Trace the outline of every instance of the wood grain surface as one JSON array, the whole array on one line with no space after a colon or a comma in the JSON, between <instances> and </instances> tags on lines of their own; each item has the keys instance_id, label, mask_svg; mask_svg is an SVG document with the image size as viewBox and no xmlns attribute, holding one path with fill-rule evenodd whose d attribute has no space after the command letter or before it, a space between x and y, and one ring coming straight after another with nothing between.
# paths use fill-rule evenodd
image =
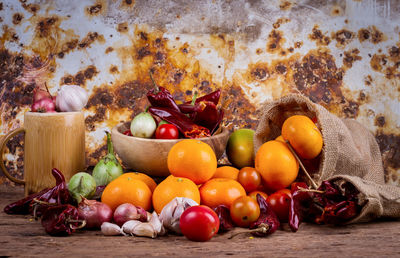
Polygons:
<instances>
[{"instance_id":1,"label":"wood grain surface","mask_svg":"<svg viewBox=\"0 0 400 258\"><path fill-rule=\"evenodd\" d=\"M253 257L400 257L399 241L400 221L379 221L371 223L336 227L307 224L302 224L297 233L292 233L286 225L271 236L264 238L253 238L248 235L239 235L232 239L228 239L231 233L217 236L207 242L191 242L184 237L171 235L154 239L118 236L114 237L104 237L100 231L78 231L67 237L53 237L46 234L39 221L35 221L31 216L13 215L8 215L3 212L4 206L23 197L23 189L19 187L7 187L0 185L0 257L10 256L71 257L90 257L95 256L100 257L143 256L180 257L218 257L222 256ZM243 229L234 229L238 231Z\"/></svg>"}]
</instances>

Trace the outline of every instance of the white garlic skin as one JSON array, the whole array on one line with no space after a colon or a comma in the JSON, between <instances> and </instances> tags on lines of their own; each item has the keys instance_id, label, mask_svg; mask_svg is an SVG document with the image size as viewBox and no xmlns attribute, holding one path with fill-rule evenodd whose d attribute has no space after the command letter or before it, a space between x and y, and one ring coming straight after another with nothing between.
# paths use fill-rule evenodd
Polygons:
<instances>
[{"instance_id":1,"label":"white garlic skin","mask_svg":"<svg viewBox=\"0 0 400 258\"><path fill-rule=\"evenodd\" d=\"M56 100L56 107L59 111L64 112L73 112L82 110L86 105L89 97L87 91L81 87L76 85L63 85L58 92Z\"/></svg>"},{"instance_id":2,"label":"white garlic skin","mask_svg":"<svg viewBox=\"0 0 400 258\"><path fill-rule=\"evenodd\" d=\"M102 231L103 235L108 236L125 235L124 232L123 233L121 229L118 225L111 223L107 222L103 222L101 226L101 233Z\"/></svg>"},{"instance_id":3,"label":"white garlic skin","mask_svg":"<svg viewBox=\"0 0 400 258\"><path fill-rule=\"evenodd\" d=\"M181 235L182 233L180 229L180 217L183 212L189 207L199 205L198 203L193 200L189 198L181 197L175 197L174 199L170 201L167 205L165 205L160 214L159 217L164 227L170 231Z\"/></svg>"}]
</instances>

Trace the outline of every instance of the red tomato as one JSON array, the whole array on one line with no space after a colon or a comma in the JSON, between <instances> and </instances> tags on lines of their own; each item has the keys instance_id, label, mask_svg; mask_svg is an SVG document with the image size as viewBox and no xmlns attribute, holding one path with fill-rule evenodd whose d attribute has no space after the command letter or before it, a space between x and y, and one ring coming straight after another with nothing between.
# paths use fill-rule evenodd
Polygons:
<instances>
[{"instance_id":1,"label":"red tomato","mask_svg":"<svg viewBox=\"0 0 400 258\"><path fill-rule=\"evenodd\" d=\"M265 192L257 190L255 191L253 191L247 195L251 197L256 201L257 201L257 194L260 194L266 201L268 197L268 196Z\"/></svg>"},{"instance_id":2,"label":"red tomato","mask_svg":"<svg viewBox=\"0 0 400 258\"><path fill-rule=\"evenodd\" d=\"M291 194L289 196L288 191L290 194L290 191L286 189L282 189L268 196L267 200L267 204L271 207L278 217L280 221L280 222L284 222L288 221L288 218L290 206Z\"/></svg>"},{"instance_id":3,"label":"red tomato","mask_svg":"<svg viewBox=\"0 0 400 258\"><path fill-rule=\"evenodd\" d=\"M155 135L157 140L158 139L178 139L179 137L179 132L176 126L172 124L161 124L156 130Z\"/></svg>"},{"instance_id":4,"label":"red tomato","mask_svg":"<svg viewBox=\"0 0 400 258\"><path fill-rule=\"evenodd\" d=\"M185 210L182 214L180 218L180 228L182 232L189 240L196 241L207 241L211 239L218 232L220 223L219 219L216 213L212 209L207 206L203 205L199 205L197 206L193 206Z\"/></svg>"},{"instance_id":5,"label":"red tomato","mask_svg":"<svg viewBox=\"0 0 400 258\"><path fill-rule=\"evenodd\" d=\"M262 181L260 173L256 171L256 169L252 167L245 167L241 169L240 169L237 180L243 187L245 189L247 193L249 193L258 189L261 185Z\"/></svg>"},{"instance_id":6,"label":"red tomato","mask_svg":"<svg viewBox=\"0 0 400 258\"><path fill-rule=\"evenodd\" d=\"M129 128L128 131L127 129L124 133L123 131L123 134L128 136L132 136L132 134Z\"/></svg>"},{"instance_id":7,"label":"red tomato","mask_svg":"<svg viewBox=\"0 0 400 258\"><path fill-rule=\"evenodd\" d=\"M260 214L260 209L258 203L252 197L248 196L242 196L235 199L230 208L230 214L233 221L237 226L244 227L249 227L249 225L253 222L257 220Z\"/></svg>"}]
</instances>

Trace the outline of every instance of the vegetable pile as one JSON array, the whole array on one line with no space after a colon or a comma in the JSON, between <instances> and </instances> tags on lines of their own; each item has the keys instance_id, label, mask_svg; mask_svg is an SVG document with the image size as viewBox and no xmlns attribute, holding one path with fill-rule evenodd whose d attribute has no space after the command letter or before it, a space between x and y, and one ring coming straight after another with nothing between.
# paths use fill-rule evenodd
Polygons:
<instances>
[{"instance_id":1,"label":"vegetable pile","mask_svg":"<svg viewBox=\"0 0 400 258\"><path fill-rule=\"evenodd\" d=\"M123 133L127 135L145 138L168 139L187 138L194 138L207 137L213 135L219 127L224 115L222 108L217 108L221 93L219 89L211 93L198 98L196 93L191 101L178 105L173 98L171 93L164 87L157 86L150 71L150 76L155 87L146 94L148 100L151 105L148 110L135 116L131 123L130 130Z\"/></svg>"},{"instance_id":2,"label":"vegetable pile","mask_svg":"<svg viewBox=\"0 0 400 258\"><path fill-rule=\"evenodd\" d=\"M79 111L83 109L87 103L88 99L88 94L86 90L76 85L65 85L61 86L56 96L51 95L48 88L45 83L45 89L37 88L34 90L33 103L31 107L32 112L48 113L63 112L72 112Z\"/></svg>"},{"instance_id":3,"label":"vegetable pile","mask_svg":"<svg viewBox=\"0 0 400 258\"><path fill-rule=\"evenodd\" d=\"M282 224L287 223L293 232L298 231L302 220L320 224L343 224L357 216L362 208L358 203L358 190L351 184L337 185L335 181L324 181L318 188L304 166L317 163L324 143L317 122L305 116L293 115L285 120L281 129L281 136L266 142L254 154L253 145L253 131L249 129L239 129L231 134L227 148L228 157L233 166L218 166L213 149L197 139L183 139L174 145L168 153L168 167L171 175L158 184L150 176L137 172L125 173L114 152L110 134L106 131L108 152L96 165L92 173L78 172L67 183L61 172L55 168L51 170L57 185L5 206L4 211L8 214L31 214L36 218L40 218L45 232L51 235L69 235L79 229L101 230L105 236L139 236L152 238L169 234L183 235L191 241L208 241L218 233L228 232L238 226L247 230L233 233L230 237L245 233L258 237L266 237L279 230ZM168 90L153 83L155 87L146 94L151 106L147 111L139 114L132 120L130 130L125 134L140 137L163 139L192 138L211 136L219 129L224 110L217 108L220 97L219 90L198 98L196 93L191 102L177 104ZM51 97L50 93L40 91L36 95L36 103L48 102ZM72 110L76 107L83 108L83 97L79 104L57 105L59 110ZM65 95L73 89L64 88L57 97L57 102L68 101ZM52 113L54 109L49 105L44 110ZM304 178L311 183L310 187L303 182ZM75 89L77 99L81 91Z\"/></svg>"}]
</instances>

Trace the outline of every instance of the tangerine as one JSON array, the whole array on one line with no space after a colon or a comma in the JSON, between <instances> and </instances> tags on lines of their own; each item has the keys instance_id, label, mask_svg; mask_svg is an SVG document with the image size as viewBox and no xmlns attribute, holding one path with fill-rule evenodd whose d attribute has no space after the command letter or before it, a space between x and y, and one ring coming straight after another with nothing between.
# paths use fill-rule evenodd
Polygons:
<instances>
[{"instance_id":1,"label":"tangerine","mask_svg":"<svg viewBox=\"0 0 400 258\"><path fill-rule=\"evenodd\" d=\"M127 172L118 177L119 178L126 178L137 179L143 181L150 189L153 192L157 185L155 181L149 176L143 173L137 172Z\"/></svg>"},{"instance_id":2,"label":"tangerine","mask_svg":"<svg viewBox=\"0 0 400 258\"><path fill-rule=\"evenodd\" d=\"M100 201L110 206L111 209L114 210L121 204L126 203L130 203L136 206L139 206L148 211L151 209L151 201L152 193L149 187L144 182L140 180L128 177L118 178L110 182L105 188L102 194Z\"/></svg>"},{"instance_id":3,"label":"tangerine","mask_svg":"<svg viewBox=\"0 0 400 258\"><path fill-rule=\"evenodd\" d=\"M299 165L296 159L286 144L275 140L270 141L266 142L261 146L257 152L255 160L255 165L256 169L262 176L264 185L271 190L277 190L288 187L296 178L298 174Z\"/></svg>"},{"instance_id":4,"label":"tangerine","mask_svg":"<svg viewBox=\"0 0 400 258\"><path fill-rule=\"evenodd\" d=\"M170 150L168 154L167 160L168 168L170 172L173 176L179 177L183 177L187 178L191 180L196 184L201 184L212 178L217 168L217 161L216 156L212 148L208 144L198 140L192 139L185 139L175 144Z\"/></svg>"},{"instance_id":5,"label":"tangerine","mask_svg":"<svg viewBox=\"0 0 400 258\"><path fill-rule=\"evenodd\" d=\"M309 117L302 115L295 115L290 117L285 120L282 126L282 135L284 139L288 141L299 156L305 159L312 159L319 155L322 149L323 144L323 140L321 132L318 128Z\"/></svg>"},{"instance_id":6,"label":"tangerine","mask_svg":"<svg viewBox=\"0 0 400 258\"><path fill-rule=\"evenodd\" d=\"M231 179L236 180L238 179L239 169L236 168L231 166L222 166L217 168L212 178L227 178Z\"/></svg>"},{"instance_id":7,"label":"tangerine","mask_svg":"<svg viewBox=\"0 0 400 258\"><path fill-rule=\"evenodd\" d=\"M179 177L175 177L171 175L164 180L158 184L153 193L152 199L154 210L159 214L160 214L164 206L176 197L184 197L189 198L200 204L200 195L199 190L197 186L194 182L187 178Z\"/></svg>"},{"instance_id":8,"label":"tangerine","mask_svg":"<svg viewBox=\"0 0 400 258\"><path fill-rule=\"evenodd\" d=\"M241 184L235 180L226 178L214 178L204 183L200 188L201 204L208 206L211 208L215 208L219 205L224 205L229 208L235 199L241 196L245 196L246 192Z\"/></svg>"}]
</instances>

